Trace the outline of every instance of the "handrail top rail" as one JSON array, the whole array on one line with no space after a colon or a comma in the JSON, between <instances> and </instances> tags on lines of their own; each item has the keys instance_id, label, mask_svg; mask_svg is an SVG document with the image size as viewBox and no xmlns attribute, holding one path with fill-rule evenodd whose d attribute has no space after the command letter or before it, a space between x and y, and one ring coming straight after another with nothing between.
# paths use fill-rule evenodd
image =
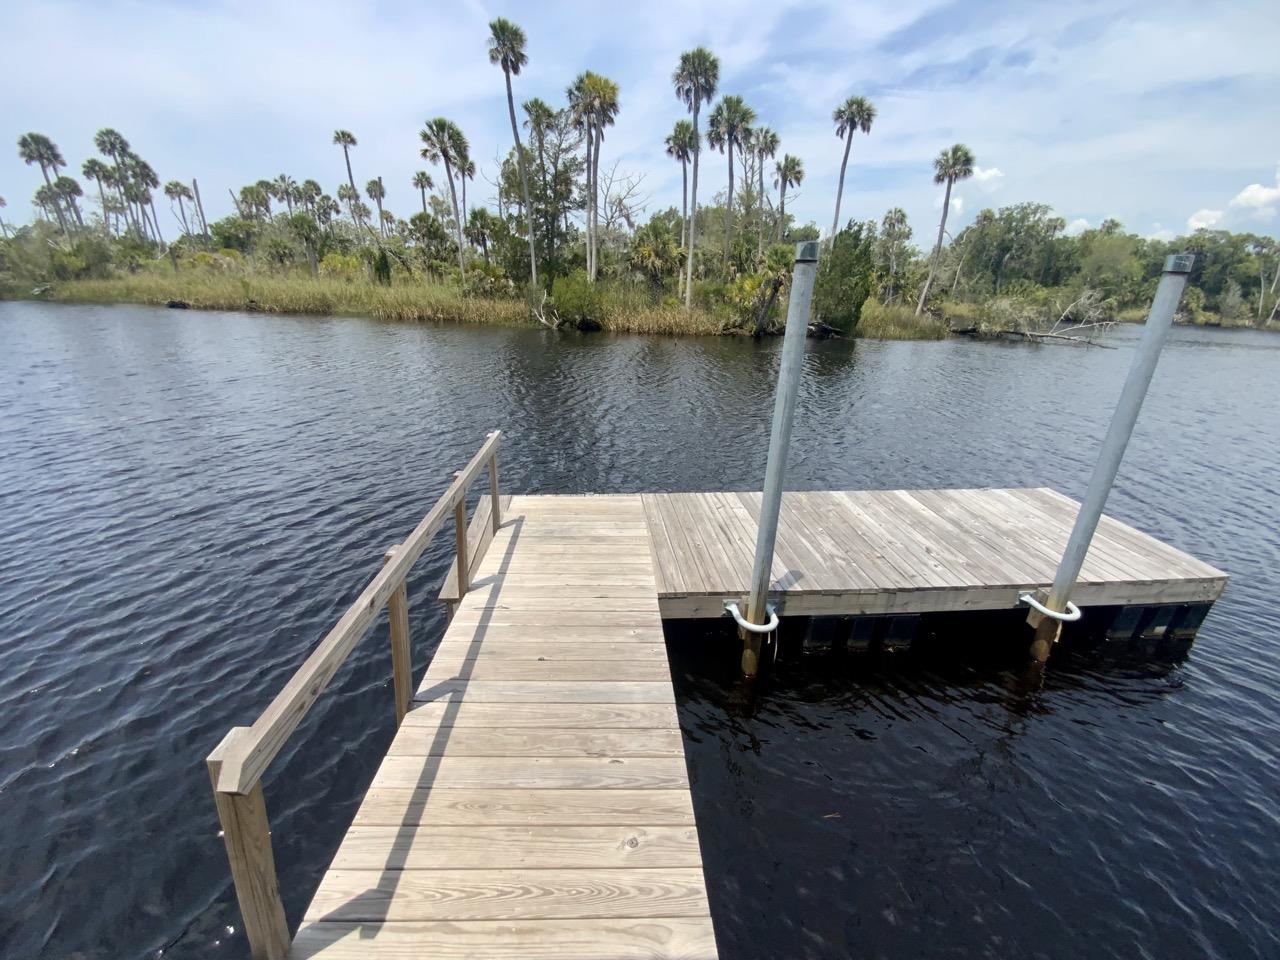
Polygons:
<instances>
[{"instance_id":1,"label":"handrail top rail","mask_svg":"<svg viewBox=\"0 0 1280 960\"><path fill-rule=\"evenodd\" d=\"M503 433L496 429L487 434L485 442L413 530L395 549L394 557L383 566L250 727L233 727L208 757L218 763L216 790L223 793L244 794L251 790L385 604L459 502L464 499L472 483L495 456Z\"/></svg>"}]
</instances>

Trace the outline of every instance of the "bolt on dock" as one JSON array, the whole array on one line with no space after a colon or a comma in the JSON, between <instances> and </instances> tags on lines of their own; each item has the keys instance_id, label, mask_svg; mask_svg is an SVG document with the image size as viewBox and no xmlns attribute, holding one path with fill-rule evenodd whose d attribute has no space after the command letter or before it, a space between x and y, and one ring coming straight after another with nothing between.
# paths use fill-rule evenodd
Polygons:
<instances>
[{"instance_id":1,"label":"bolt on dock","mask_svg":"<svg viewBox=\"0 0 1280 960\"><path fill-rule=\"evenodd\" d=\"M254 958L325 958L715 958L716 944L663 633L663 618L725 617L724 603L744 599L761 502L759 493L504 496L498 488L496 431L408 538L387 552L384 567L252 726L233 728L208 760L240 908ZM1023 594L1049 586L1075 517L1076 503L1048 489L789 493L783 497L769 596L781 617L892 615L1019 607ZM297 931L288 930L276 881L261 774L341 663L385 606L390 619L392 689L399 730ZM1104 517L1088 553L1075 595L1082 607L1204 610L1222 593L1227 575L1118 521ZM447 521L453 520L456 556L441 596L453 613L418 689L413 690L405 575ZM469 517L467 490L487 468L491 487Z\"/></svg>"}]
</instances>

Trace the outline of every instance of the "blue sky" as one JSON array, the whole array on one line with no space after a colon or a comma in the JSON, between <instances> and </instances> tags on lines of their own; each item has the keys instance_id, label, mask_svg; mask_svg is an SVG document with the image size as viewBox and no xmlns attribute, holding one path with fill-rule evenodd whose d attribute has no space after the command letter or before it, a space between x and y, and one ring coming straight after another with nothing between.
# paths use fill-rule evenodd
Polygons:
<instances>
[{"instance_id":1,"label":"blue sky","mask_svg":"<svg viewBox=\"0 0 1280 960\"><path fill-rule=\"evenodd\" d=\"M829 118L832 107L853 92L870 97L880 111L871 133L854 140L842 217L878 217L893 204L906 208L920 243L930 242L942 196L931 182L931 160L943 146L964 141L978 157L979 175L956 190L953 211L957 228L981 209L1029 199L1047 202L1077 230L1113 215L1143 235L1168 236L1202 224L1280 235L1280 55L1280 23L1273 0L1126 2L877 0L850 2L647 0L643 3L312 0L223 0L161 3L144 0L14 0L0 10L7 80L0 88L0 131L12 146L0 154L0 194L8 200L5 220L25 220L40 174L16 159L16 138L31 129L53 137L77 175L97 128L118 128L164 180L199 178L210 220L231 211L227 189L284 172L317 179L331 192L346 178L340 151L330 143L334 128L348 128L360 139L352 158L358 183L382 175L389 209L407 216L418 203L409 178L419 168L417 132L428 117L445 114L464 128L480 171L472 197L490 199L496 159L511 146L501 72L486 61L487 21L499 14L521 23L528 36L529 68L516 80L518 100L536 95L557 104L574 75L589 67L618 81L622 110L604 145L601 161L642 179L649 211L679 203L680 168L665 156L662 141L682 112L669 81L680 51L702 43L721 57L721 92L742 94L806 167L806 181L787 209L828 229L841 150ZM704 154L703 190L723 190L726 178L724 157Z\"/></svg>"}]
</instances>

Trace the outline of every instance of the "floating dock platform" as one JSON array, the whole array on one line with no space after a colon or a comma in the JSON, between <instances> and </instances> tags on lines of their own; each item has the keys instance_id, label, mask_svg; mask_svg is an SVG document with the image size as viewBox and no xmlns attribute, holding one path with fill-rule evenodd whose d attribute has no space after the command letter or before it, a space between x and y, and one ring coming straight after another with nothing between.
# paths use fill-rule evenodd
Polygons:
<instances>
[{"instance_id":1,"label":"floating dock platform","mask_svg":"<svg viewBox=\"0 0 1280 960\"><path fill-rule=\"evenodd\" d=\"M663 633L663 618L722 617L726 600L742 601L750 572L760 494L738 493L504 497L499 493L495 433L410 537L387 554L387 564L253 726L234 728L208 759L245 926L255 957L330 960L473 957L713 960L717 952ZM876 617L1019 607L1020 594L1049 585L1078 507L1049 489L790 493L784 497L773 571L774 599L782 616ZM295 935L289 934L276 887L260 774L382 607L389 609L398 732ZM1163 625L1193 631L1226 584L1226 574L1117 521L1105 519L1095 538L1074 596L1080 607L1168 609ZM457 557L442 594L452 620L416 692L412 692L405 573L448 518L454 520ZM487 466L492 488L469 520L466 489Z\"/></svg>"}]
</instances>

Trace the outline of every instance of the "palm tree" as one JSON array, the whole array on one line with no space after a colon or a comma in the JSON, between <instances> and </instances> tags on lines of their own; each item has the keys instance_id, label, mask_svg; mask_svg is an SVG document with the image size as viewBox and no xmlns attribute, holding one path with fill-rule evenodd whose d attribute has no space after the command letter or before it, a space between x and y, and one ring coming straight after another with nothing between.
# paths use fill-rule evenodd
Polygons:
<instances>
[{"instance_id":1,"label":"palm tree","mask_svg":"<svg viewBox=\"0 0 1280 960\"><path fill-rule=\"evenodd\" d=\"M337 199L346 205L349 215L354 223L359 224L359 216L355 206L359 203L359 193L352 187L348 184L340 184L336 190Z\"/></svg>"},{"instance_id":2,"label":"palm tree","mask_svg":"<svg viewBox=\"0 0 1280 960\"><path fill-rule=\"evenodd\" d=\"M470 211L466 231L466 235L469 242L480 247L485 261L486 267L490 265L489 243L496 225L496 218L487 209L480 208Z\"/></svg>"},{"instance_id":3,"label":"palm tree","mask_svg":"<svg viewBox=\"0 0 1280 960\"><path fill-rule=\"evenodd\" d=\"M369 198L374 201L378 212L378 217L380 234L385 237L386 233L385 224L382 217L383 210L382 206L382 202L386 194L384 185L380 176L377 178L369 181L366 186L366 193Z\"/></svg>"},{"instance_id":4,"label":"palm tree","mask_svg":"<svg viewBox=\"0 0 1280 960\"><path fill-rule=\"evenodd\" d=\"M694 249L696 240L697 196L700 144L696 138L698 133L698 117L700 106L711 101L714 97L718 86L719 72L719 60L704 47L699 47L681 54L680 60L672 78L676 96L684 103L691 114L695 135L692 169L692 178L687 253L686 282L686 308L691 310Z\"/></svg>"},{"instance_id":5,"label":"palm tree","mask_svg":"<svg viewBox=\"0 0 1280 960\"><path fill-rule=\"evenodd\" d=\"M130 154L130 143L117 131L111 128L102 128L94 135L94 145L99 152L111 159L114 169L109 179L105 177L109 184L116 187L121 207L125 215L125 229L128 230L131 208L125 196L125 187L127 180L123 173L124 169L121 161Z\"/></svg>"},{"instance_id":6,"label":"palm tree","mask_svg":"<svg viewBox=\"0 0 1280 960\"><path fill-rule=\"evenodd\" d=\"M104 180L108 175L108 167L97 158L89 158L82 164L82 175L85 179L94 181L98 188L100 203L103 213L103 221L105 229L110 233L110 218L103 185Z\"/></svg>"},{"instance_id":7,"label":"palm tree","mask_svg":"<svg viewBox=\"0 0 1280 960\"><path fill-rule=\"evenodd\" d=\"M356 188L349 156L349 149L358 145L357 141L353 134L348 131L340 129L334 132L332 142L333 144L341 146L344 154L344 158L348 175L348 184L352 192L358 197L360 192ZM352 206L353 218L355 215L355 208ZM360 225L358 219L355 224Z\"/></svg>"},{"instance_id":8,"label":"palm tree","mask_svg":"<svg viewBox=\"0 0 1280 960\"><path fill-rule=\"evenodd\" d=\"M8 238L9 234L7 225L4 222L2 218L0 218L0 233L6 238ZM4 197L0 196L0 209L7 207L7 202Z\"/></svg>"},{"instance_id":9,"label":"palm tree","mask_svg":"<svg viewBox=\"0 0 1280 960\"><path fill-rule=\"evenodd\" d=\"M427 190L434 188L434 183L430 175L425 171L419 171L414 174L412 181L413 187L420 190L423 213L428 211L426 195Z\"/></svg>"},{"instance_id":10,"label":"palm tree","mask_svg":"<svg viewBox=\"0 0 1280 960\"><path fill-rule=\"evenodd\" d=\"M898 257L911 237L911 231L906 213L901 207L895 207L886 212L881 222L881 237L888 259L888 283L885 304L892 304L895 293L894 285L899 271Z\"/></svg>"},{"instance_id":11,"label":"palm tree","mask_svg":"<svg viewBox=\"0 0 1280 960\"><path fill-rule=\"evenodd\" d=\"M462 225L453 173L456 157L454 152L460 142L465 144L465 138L457 126L443 116L429 120L419 135L424 144L421 154L422 158L431 163L443 163L453 208L460 271L465 278L465 260L463 246Z\"/></svg>"},{"instance_id":12,"label":"palm tree","mask_svg":"<svg viewBox=\"0 0 1280 960\"><path fill-rule=\"evenodd\" d=\"M774 185L779 189L779 212L777 230L777 240L781 241L785 224L785 209L786 191L791 187L798 186L804 179L803 162L792 154L784 154L783 158L777 162L775 168Z\"/></svg>"},{"instance_id":13,"label":"palm tree","mask_svg":"<svg viewBox=\"0 0 1280 960\"><path fill-rule=\"evenodd\" d=\"M765 160L775 157L780 144L780 138L776 132L766 126L754 129L750 145L756 159L759 179L758 188L758 213L759 225L757 241L757 261L761 258L763 253L765 185Z\"/></svg>"},{"instance_id":14,"label":"palm tree","mask_svg":"<svg viewBox=\"0 0 1280 960\"><path fill-rule=\"evenodd\" d=\"M176 200L179 208L180 219L182 223L185 235L191 233L185 213L184 200L194 200L192 192L184 183L174 180L164 184L164 193L172 202Z\"/></svg>"},{"instance_id":15,"label":"palm tree","mask_svg":"<svg viewBox=\"0 0 1280 960\"><path fill-rule=\"evenodd\" d=\"M79 227L84 228L83 219L76 200L84 195L81 186L74 178L64 175L56 178L54 182L54 188L59 198L66 208L72 212Z\"/></svg>"},{"instance_id":16,"label":"palm tree","mask_svg":"<svg viewBox=\"0 0 1280 960\"><path fill-rule=\"evenodd\" d=\"M680 244L683 248L686 243L689 213L688 200L688 165L697 149L698 141L698 134L692 122L688 120L681 120L676 122L672 132L665 140L667 154L681 163L682 171L682 215Z\"/></svg>"},{"instance_id":17,"label":"palm tree","mask_svg":"<svg viewBox=\"0 0 1280 960\"><path fill-rule=\"evenodd\" d=\"M617 84L608 78L587 70L566 90L570 108L576 126L586 133L588 193L587 240L587 271L589 280L594 281L598 274L598 178L600 150L604 135L604 127L614 124L619 107Z\"/></svg>"},{"instance_id":18,"label":"palm tree","mask_svg":"<svg viewBox=\"0 0 1280 960\"><path fill-rule=\"evenodd\" d=\"M545 151L545 135L555 121L555 111L544 101L539 98L532 98L521 105L526 115L525 125L530 131L537 145L537 152L542 179L542 186L545 193L548 189L547 170Z\"/></svg>"},{"instance_id":19,"label":"palm tree","mask_svg":"<svg viewBox=\"0 0 1280 960\"><path fill-rule=\"evenodd\" d=\"M38 165L49 190L50 201L57 220L63 232L68 233L68 224L62 208L59 202L58 193L53 184L58 168L66 164L56 144L45 135L32 132L21 136L18 141L18 150L20 158L28 165Z\"/></svg>"},{"instance_id":20,"label":"palm tree","mask_svg":"<svg viewBox=\"0 0 1280 960\"><path fill-rule=\"evenodd\" d=\"M837 136L844 139L845 143L838 184L831 236L834 238L838 231L843 190L853 134L858 131L868 134L876 115L876 110L873 104L863 96L851 96L832 112L832 119L836 126Z\"/></svg>"},{"instance_id":21,"label":"palm tree","mask_svg":"<svg viewBox=\"0 0 1280 960\"><path fill-rule=\"evenodd\" d=\"M281 173L272 183L272 194L277 200L285 202L290 216L294 213L293 201L298 192L298 186L295 180L287 174Z\"/></svg>"},{"instance_id":22,"label":"palm tree","mask_svg":"<svg viewBox=\"0 0 1280 960\"><path fill-rule=\"evenodd\" d=\"M953 184L957 181L967 179L974 173L975 158L972 152L967 146L958 143L949 148L942 150L934 162L934 184L945 184L945 190L941 218L936 242L931 259L929 272L921 293L915 314L919 316L923 311L934 276L943 240Z\"/></svg>"},{"instance_id":23,"label":"palm tree","mask_svg":"<svg viewBox=\"0 0 1280 960\"><path fill-rule=\"evenodd\" d=\"M529 61L524 51L526 38L521 28L505 18L500 17L490 22L489 59L492 64L501 66L504 73L510 121L520 175L527 229L532 284L537 285L537 261L534 236L533 213L530 196L527 168L519 134L515 111L511 78Z\"/></svg>"},{"instance_id":24,"label":"palm tree","mask_svg":"<svg viewBox=\"0 0 1280 960\"><path fill-rule=\"evenodd\" d=\"M476 165L464 151L469 149L464 138L462 145L464 152L459 162L459 178L461 185L461 192L462 208L464 213L469 209L467 198L467 180L474 181L477 171Z\"/></svg>"},{"instance_id":25,"label":"palm tree","mask_svg":"<svg viewBox=\"0 0 1280 960\"><path fill-rule=\"evenodd\" d=\"M745 140L749 137L750 125L755 122L756 116L754 110L748 106L741 96L727 94L710 114L707 138L708 145L728 154L728 189L725 218L725 269L728 273L732 229L734 173L733 157L735 147L741 150Z\"/></svg>"}]
</instances>

